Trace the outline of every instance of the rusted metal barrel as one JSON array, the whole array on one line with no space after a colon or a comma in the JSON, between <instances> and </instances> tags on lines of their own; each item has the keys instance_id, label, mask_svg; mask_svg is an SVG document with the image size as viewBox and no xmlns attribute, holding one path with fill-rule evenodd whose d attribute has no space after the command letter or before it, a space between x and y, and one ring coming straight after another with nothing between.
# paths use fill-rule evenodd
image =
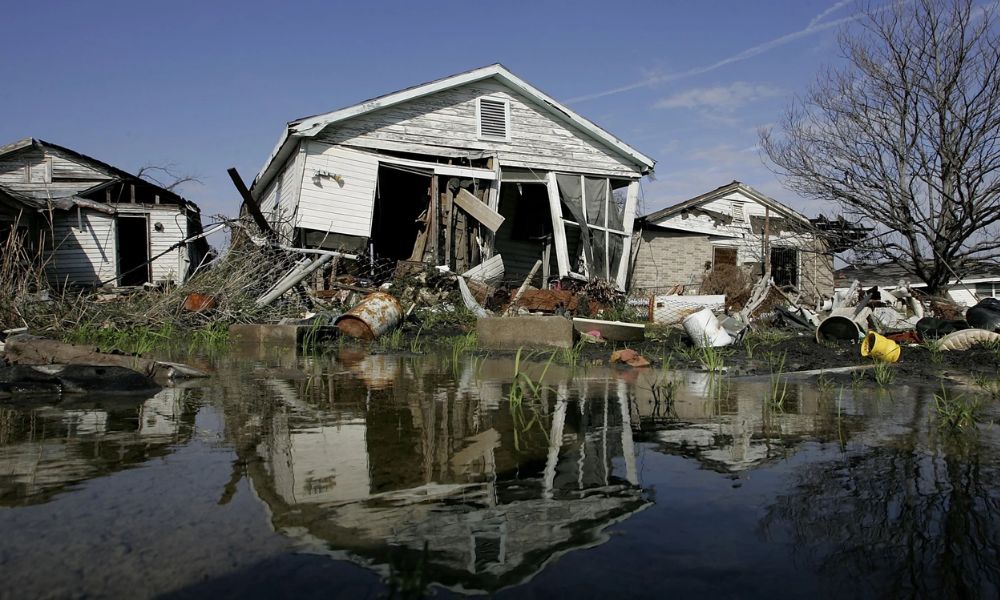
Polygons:
<instances>
[{"instance_id":1,"label":"rusted metal barrel","mask_svg":"<svg viewBox=\"0 0 1000 600\"><path fill-rule=\"evenodd\" d=\"M342 333L350 337L367 340L373 340L397 326L402 318L403 310L398 300L390 294L383 292L374 292L365 297L349 311L338 318L335 323Z\"/></svg>"}]
</instances>

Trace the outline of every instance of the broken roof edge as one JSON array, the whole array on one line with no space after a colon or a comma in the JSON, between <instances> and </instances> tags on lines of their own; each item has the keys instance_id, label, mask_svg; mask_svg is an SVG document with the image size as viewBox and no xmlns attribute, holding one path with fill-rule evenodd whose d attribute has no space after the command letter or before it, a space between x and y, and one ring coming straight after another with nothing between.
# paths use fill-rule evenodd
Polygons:
<instances>
[{"instance_id":1,"label":"broken roof edge","mask_svg":"<svg viewBox=\"0 0 1000 600\"><path fill-rule=\"evenodd\" d=\"M641 217L646 222L658 221L675 215L690 207L701 203L720 198L730 193L738 191L746 195L752 199L784 215L798 220L811 226L811 221L805 216L791 208L765 195L751 187L737 180L735 180L713 190Z\"/></svg>"},{"instance_id":2,"label":"broken roof edge","mask_svg":"<svg viewBox=\"0 0 1000 600\"><path fill-rule=\"evenodd\" d=\"M200 208L192 201L176 193L154 183L98 159L66 147L33 137L28 137L0 147L0 157L36 145L49 147L79 159L91 162L107 172L109 176L116 177L123 180L131 180L138 181L156 188L162 191L164 195L176 198L177 204L181 204L200 212ZM81 192L88 193L92 188ZM95 188L104 184L96 184Z\"/></svg>"},{"instance_id":3,"label":"broken roof edge","mask_svg":"<svg viewBox=\"0 0 1000 600\"><path fill-rule=\"evenodd\" d=\"M570 123L610 149L634 162L643 176L653 173L656 161L637 150L595 123L577 113L514 74L500 63L489 65L445 77L372 98L337 110L300 118L287 123L278 143L255 178L252 187L268 185L271 168L284 153L291 139L313 137L329 125L424 96L486 79L494 78L532 99L557 117Z\"/></svg>"}]
</instances>

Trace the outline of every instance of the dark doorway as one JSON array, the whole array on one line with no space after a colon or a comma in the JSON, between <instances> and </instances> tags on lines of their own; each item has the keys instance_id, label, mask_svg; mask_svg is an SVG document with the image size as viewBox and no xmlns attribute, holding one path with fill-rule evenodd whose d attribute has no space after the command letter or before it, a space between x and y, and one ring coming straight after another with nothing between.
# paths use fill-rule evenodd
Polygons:
<instances>
[{"instance_id":1,"label":"dark doorway","mask_svg":"<svg viewBox=\"0 0 1000 600\"><path fill-rule=\"evenodd\" d=\"M378 172L378 181L373 218L371 241L378 259L408 260L411 256L418 233L422 230L421 216L425 214L429 207L430 174L417 173L407 170L400 170L381 165Z\"/></svg>"},{"instance_id":2,"label":"dark doorway","mask_svg":"<svg viewBox=\"0 0 1000 600\"><path fill-rule=\"evenodd\" d=\"M117 224L117 232L119 279L119 286L140 286L150 281L150 276L148 232L148 222L146 216L118 216L116 220Z\"/></svg>"}]
</instances>

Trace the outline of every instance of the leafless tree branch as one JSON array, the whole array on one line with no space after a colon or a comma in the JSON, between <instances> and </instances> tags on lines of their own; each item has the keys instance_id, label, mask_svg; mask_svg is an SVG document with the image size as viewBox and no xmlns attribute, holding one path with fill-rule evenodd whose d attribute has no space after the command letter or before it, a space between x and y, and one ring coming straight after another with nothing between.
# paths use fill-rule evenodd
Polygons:
<instances>
[{"instance_id":1,"label":"leafless tree branch","mask_svg":"<svg viewBox=\"0 0 1000 600\"><path fill-rule=\"evenodd\" d=\"M792 104L777 132L771 129L761 131L761 145L774 171L783 176L788 186L805 196L838 202L846 218L867 223L876 232L855 250L874 259L894 261L928 284L932 292L938 291L955 275L962 275L981 262L1000 259L1000 87L1000 46L993 9L973 6L972 0L915 0L911 2L867 7L862 24L842 33L839 44L849 66L824 71L805 95Z\"/></svg>"}]
</instances>

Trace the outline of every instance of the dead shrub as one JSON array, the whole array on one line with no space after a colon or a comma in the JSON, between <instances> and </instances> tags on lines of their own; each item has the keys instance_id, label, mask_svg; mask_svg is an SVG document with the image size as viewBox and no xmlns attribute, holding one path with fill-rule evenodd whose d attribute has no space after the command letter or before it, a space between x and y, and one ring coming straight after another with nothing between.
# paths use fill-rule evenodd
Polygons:
<instances>
[{"instance_id":1,"label":"dead shrub","mask_svg":"<svg viewBox=\"0 0 1000 600\"><path fill-rule=\"evenodd\" d=\"M726 295L726 311L737 311L743 308L749 299L752 290L753 282L749 274L738 266L724 264L716 266L704 275L701 286L701 293L709 295Z\"/></svg>"}]
</instances>

